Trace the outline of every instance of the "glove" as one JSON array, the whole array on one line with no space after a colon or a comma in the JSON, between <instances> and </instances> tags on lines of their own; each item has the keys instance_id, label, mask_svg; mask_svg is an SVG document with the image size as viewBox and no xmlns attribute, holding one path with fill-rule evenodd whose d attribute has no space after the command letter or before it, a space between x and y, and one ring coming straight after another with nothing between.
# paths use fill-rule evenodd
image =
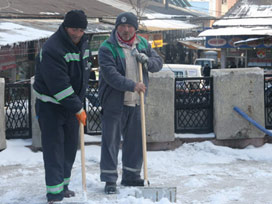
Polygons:
<instances>
[{"instance_id":1,"label":"glove","mask_svg":"<svg viewBox=\"0 0 272 204\"><path fill-rule=\"evenodd\" d=\"M138 53L136 56L137 61L143 64L147 63L148 59L149 59L147 55L143 53Z\"/></svg>"},{"instance_id":2,"label":"glove","mask_svg":"<svg viewBox=\"0 0 272 204\"><path fill-rule=\"evenodd\" d=\"M78 112L76 113L76 117L79 122L80 122L85 126L86 126L86 122L87 116L85 111L83 108Z\"/></svg>"}]
</instances>

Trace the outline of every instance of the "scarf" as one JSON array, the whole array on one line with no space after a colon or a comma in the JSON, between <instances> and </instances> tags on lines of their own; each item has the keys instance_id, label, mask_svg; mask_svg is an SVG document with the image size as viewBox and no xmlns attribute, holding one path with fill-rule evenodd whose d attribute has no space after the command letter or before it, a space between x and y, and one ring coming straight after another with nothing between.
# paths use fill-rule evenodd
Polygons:
<instances>
[{"instance_id":1,"label":"scarf","mask_svg":"<svg viewBox=\"0 0 272 204\"><path fill-rule=\"evenodd\" d=\"M130 40L126 41L122 39L118 32L117 31L117 36L118 40L120 43L125 44L131 47L132 46L134 41L136 37L136 32L134 35Z\"/></svg>"}]
</instances>

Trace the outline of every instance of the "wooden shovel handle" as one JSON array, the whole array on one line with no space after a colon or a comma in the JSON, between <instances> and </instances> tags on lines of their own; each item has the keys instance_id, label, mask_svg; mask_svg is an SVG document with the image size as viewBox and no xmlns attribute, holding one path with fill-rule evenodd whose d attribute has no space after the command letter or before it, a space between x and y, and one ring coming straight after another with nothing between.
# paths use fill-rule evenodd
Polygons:
<instances>
[{"instance_id":1,"label":"wooden shovel handle","mask_svg":"<svg viewBox=\"0 0 272 204\"><path fill-rule=\"evenodd\" d=\"M85 162L85 153L84 138L84 126L80 121L80 140L81 156L81 161L82 177L82 187L84 192L86 192L86 177Z\"/></svg>"},{"instance_id":2,"label":"wooden shovel handle","mask_svg":"<svg viewBox=\"0 0 272 204\"><path fill-rule=\"evenodd\" d=\"M144 98L144 93L142 92L140 92L140 100L141 116L141 120L142 138L142 142L143 160L143 164L144 176L144 180L148 182L147 167L147 161L146 138L146 130L145 115ZM139 82L142 82L143 84L143 76L142 69L142 65L139 61L138 63L139 71Z\"/></svg>"}]
</instances>

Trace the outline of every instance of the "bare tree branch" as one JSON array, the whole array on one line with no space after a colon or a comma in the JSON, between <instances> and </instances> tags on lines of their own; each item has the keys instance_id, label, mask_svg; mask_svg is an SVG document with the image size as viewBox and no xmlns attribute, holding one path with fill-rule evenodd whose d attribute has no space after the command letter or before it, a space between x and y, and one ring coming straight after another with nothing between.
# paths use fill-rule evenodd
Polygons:
<instances>
[{"instance_id":1,"label":"bare tree branch","mask_svg":"<svg viewBox=\"0 0 272 204\"><path fill-rule=\"evenodd\" d=\"M148 5L148 0L129 0L129 2L131 5L134 11L135 11L138 18L139 24L140 22L140 21L143 15L145 10Z\"/></svg>"}]
</instances>

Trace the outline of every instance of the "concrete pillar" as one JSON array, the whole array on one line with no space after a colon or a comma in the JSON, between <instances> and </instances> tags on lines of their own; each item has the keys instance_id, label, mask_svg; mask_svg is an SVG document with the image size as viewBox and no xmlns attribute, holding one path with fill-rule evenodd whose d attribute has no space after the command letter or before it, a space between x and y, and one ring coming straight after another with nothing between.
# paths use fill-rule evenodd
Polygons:
<instances>
[{"instance_id":1,"label":"concrete pillar","mask_svg":"<svg viewBox=\"0 0 272 204\"><path fill-rule=\"evenodd\" d=\"M175 77L173 72L169 71L162 71L157 73L149 74L149 82L148 95L146 101L145 109L146 113L146 128L147 142L166 142L175 140L174 127L174 97Z\"/></svg>"},{"instance_id":2,"label":"concrete pillar","mask_svg":"<svg viewBox=\"0 0 272 204\"><path fill-rule=\"evenodd\" d=\"M6 127L5 122L5 109L4 104L5 104L4 100L5 92L5 80L4 78L0 78L0 109L0 150L2 150L6 148L6 136L5 131Z\"/></svg>"},{"instance_id":3,"label":"concrete pillar","mask_svg":"<svg viewBox=\"0 0 272 204\"><path fill-rule=\"evenodd\" d=\"M264 127L265 126L264 107L264 81L263 70L259 68L237 68L235 69L224 69L212 70L211 75L213 76L214 92L214 131L217 140L245 139L264 138L265 134L233 110L233 107L236 106L257 122Z\"/></svg>"},{"instance_id":4,"label":"concrete pillar","mask_svg":"<svg viewBox=\"0 0 272 204\"><path fill-rule=\"evenodd\" d=\"M226 65L226 54L227 56L226 50L227 49L223 48L222 47L221 52L220 65L222 69L227 68Z\"/></svg>"},{"instance_id":5,"label":"concrete pillar","mask_svg":"<svg viewBox=\"0 0 272 204\"><path fill-rule=\"evenodd\" d=\"M41 134L39 126L38 121L35 110L35 103L36 99L33 88L34 78L33 76L31 79L31 105L32 123L32 146L36 148L41 148Z\"/></svg>"}]
</instances>

